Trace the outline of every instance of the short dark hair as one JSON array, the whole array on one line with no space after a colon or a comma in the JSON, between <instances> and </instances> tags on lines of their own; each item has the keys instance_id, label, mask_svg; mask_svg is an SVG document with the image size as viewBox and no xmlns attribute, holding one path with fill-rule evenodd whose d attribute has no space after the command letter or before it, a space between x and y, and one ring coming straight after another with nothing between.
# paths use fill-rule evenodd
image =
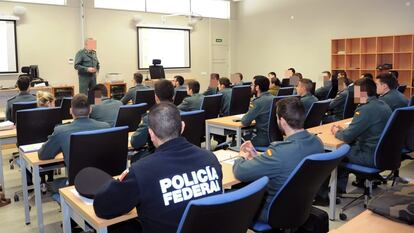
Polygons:
<instances>
[{"instance_id":1,"label":"short dark hair","mask_svg":"<svg viewBox=\"0 0 414 233\"><path fill-rule=\"evenodd\" d=\"M305 115L305 109L303 103L296 97L290 97L278 101L276 105L276 111L278 119L280 120L280 118L284 118L289 126L294 129L301 129L304 127Z\"/></svg>"},{"instance_id":2,"label":"short dark hair","mask_svg":"<svg viewBox=\"0 0 414 233\"><path fill-rule=\"evenodd\" d=\"M107 89L104 84L98 84L96 85L90 90L94 92L94 96L96 97L108 97L108 93ZM97 95L98 93L98 96Z\"/></svg>"},{"instance_id":3,"label":"short dark hair","mask_svg":"<svg viewBox=\"0 0 414 233\"><path fill-rule=\"evenodd\" d=\"M298 72L299 73L294 73L294 75L292 76L298 77L300 81L302 78L303 80L303 75L302 74Z\"/></svg>"},{"instance_id":4,"label":"short dark hair","mask_svg":"<svg viewBox=\"0 0 414 233\"><path fill-rule=\"evenodd\" d=\"M229 88L231 84L230 80L228 78L224 77L223 77L219 79L219 84L222 85L223 85L227 88Z\"/></svg>"},{"instance_id":5,"label":"short dark hair","mask_svg":"<svg viewBox=\"0 0 414 233\"><path fill-rule=\"evenodd\" d=\"M292 71L293 74L297 73L295 72L297 71L293 68L289 68L288 70Z\"/></svg>"},{"instance_id":6,"label":"short dark hair","mask_svg":"<svg viewBox=\"0 0 414 233\"><path fill-rule=\"evenodd\" d=\"M313 88L313 82L309 79L302 79L298 81L305 87L306 92L311 93L311 92Z\"/></svg>"},{"instance_id":7,"label":"short dark hair","mask_svg":"<svg viewBox=\"0 0 414 233\"><path fill-rule=\"evenodd\" d=\"M76 94L72 99L71 104L72 113L77 117L88 116L90 112L90 105L88 102L88 98L85 94L79 93L80 94Z\"/></svg>"},{"instance_id":8,"label":"short dark hair","mask_svg":"<svg viewBox=\"0 0 414 233\"><path fill-rule=\"evenodd\" d=\"M197 81L190 81L189 83L188 81L188 85L187 83L189 89L193 91L194 94L199 93L200 87L200 83Z\"/></svg>"},{"instance_id":9,"label":"short dark hair","mask_svg":"<svg viewBox=\"0 0 414 233\"><path fill-rule=\"evenodd\" d=\"M134 79L136 83L141 84L143 81L143 75L141 73L137 72L135 73L134 74Z\"/></svg>"},{"instance_id":10,"label":"short dark hair","mask_svg":"<svg viewBox=\"0 0 414 233\"><path fill-rule=\"evenodd\" d=\"M362 78L368 78L373 80L373 75L370 73L363 73L362 76Z\"/></svg>"},{"instance_id":11,"label":"short dark hair","mask_svg":"<svg viewBox=\"0 0 414 233\"><path fill-rule=\"evenodd\" d=\"M20 76L17 81L17 86L20 91L27 91L30 85L30 77L28 76Z\"/></svg>"},{"instance_id":12,"label":"short dark hair","mask_svg":"<svg viewBox=\"0 0 414 233\"><path fill-rule=\"evenodd\" d=\"M391 70L393 71L389 71L389 73L393 74L396 80L397 79L398 81L399 73L399 72L395 70Z\"/></svg>"},{"instance_id":13,"label":"short dark hair","mask_svg":"<svg viewBox=\"0 0 414 233\"><path fill-rule=\"evenodd\" d=\"M180 113L176 106L171 103L164 102L153 106L150 111L148 115L148 126L160 140L167 141L179 137L181 133L181 118Z\"/></svg>"},{"instance_id":14,"label":"short dark hair","mask_svg":"<svg viewBox=\"0 0 414 233\"><path fill-rule=\"evenodd\" d=\"M281 82L280 81L277 77L274 77L271 79L271 83L277 86L281 86Z\"/></svg>"},{"instance_id":15,"label":"short dark hair","mask_svg":"<svg viewBox=\"0 0 414 233\"><path fill-rule=\"evenodd\" d=\"M390 73L381 73L383 74L379 74L376 78L377 79L382 83L387 85L390 89L396 89L398 87L398 83L394 75Z\"/></svg>"},{"instance_id":16,"label":"short dark hair","mask_svg":"<svg viewBox=\"0 0 414 233\"><path fill-rule=\"evenodd\" d=\"M260 75L256 75L258 76L254 76L253 81L253 82L255 86L259 86L259 88L261 92L265 92L269 90L270 82L268 78L264 76Z\"/></svg>"},{"instance_id":17,"label":"short dark hair","mask_svg":"<svg viewBox=\"0 0 414 233\"><path fill-rule=\"evenodd\" d=\"M324 71L321 73L324 73L328 75L330 78L332 75L330 71Z\"/></svg>"},{"instance_id":18,"label":"short dark hair","mask_svg":"<svg viewBox=\"0 0 414 233\"><path fill-rule=\"evenodd\" d=\"M159 99L161 101L167 101L172 102L173 100L174 92L174 88L171 82L167 80L163 79L155 83L154 88L155 94Z\"/></svg>"},{"instance_id":19,"label":"short dark hair","mask_svg":"<svg viewBox=\"0 0 414 233\"><path fill-rule=\"evenodd\" d=\"M361 87L361 91L363 91L367 92L368 97L375 96L376 96L376 86L375 82L371 79L367 78L363 78L358 80L354 83L355 86L359 86Z\"/></svg>"},{"instance_id":20,"label":"short dark hair","mask_svg":"<svg viewBox=\"0 0 414 233\"><path fill-rule=\"evenodd\" d=\"M276 73L274 72L269 72L268 74L272 75L273 76L277 77Z\"/></svg>"},{"instance_id":21,"label":"short dark hair","mask_svg":"<svg viewBox=\"0 0 414 233\"><path fill-rule=\"evenodd\" d=\"M180 86L184 84L184 80L183 76L179 75L177 75L174 77L179 84Z\"/></svg>"},{"instance_id":22,"label":"short dark hair","mask_svg":"<svg viewBox=\"0 0 414 233\"><path fill-rule=\"evenodd\" d=\"M219 80L220 77L218 73L211 73L210 75L210 79L214 79Z\"/></svg>"},{"instance_id":23,"label":"short dark hair","mask_svg":"<svg viewBox=\"0 0 414 233\"><path fill-rule=\"evenodd\" d=\"M241 81L242 79L243 81L243 77L242 73L235 73L235 75L238 75Z\"/></svg>"}]
</instances>

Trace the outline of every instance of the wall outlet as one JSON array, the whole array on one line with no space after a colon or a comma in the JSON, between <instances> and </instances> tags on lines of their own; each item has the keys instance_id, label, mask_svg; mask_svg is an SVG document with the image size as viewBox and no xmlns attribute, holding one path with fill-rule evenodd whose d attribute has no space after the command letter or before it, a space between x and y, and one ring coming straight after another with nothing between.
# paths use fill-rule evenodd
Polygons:
<instances>
[{"instance_id":1,"label":"wall outlet","mask_svg":"<svg viewBox=\"0 0 414 233\"><path fill-rule=\"evenodd\" d=\"M74 64L74 59L73 58L69 58L68 60L68 64Z\"/></svg>"}]
</instances>

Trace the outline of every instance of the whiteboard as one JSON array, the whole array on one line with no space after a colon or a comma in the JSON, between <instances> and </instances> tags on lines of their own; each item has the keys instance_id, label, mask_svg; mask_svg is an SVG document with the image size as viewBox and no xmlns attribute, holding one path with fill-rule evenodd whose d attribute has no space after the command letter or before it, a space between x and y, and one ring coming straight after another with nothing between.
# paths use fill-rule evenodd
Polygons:
<instances>
[{"instance_id":1,"label":"whiteboard","mask_svg":"<svg viewBox=\"0 0 414 233\"><path fill-rule=\"evenodd\" d=\"M138 40L138 70L148 69L152 62L153 59L161 59L163 65L165 69L184 68L191 68L190 39L190 30L188 29L169 28L149 27L145 27L137 26Z\"/></svg>"},{"instance_id":2,"label":"whiteboard","mask_svg":"<svg viewBox=\"0 0 414 233\"><path fill-rule=\"evenodd\" d=\"M18 71L17 48L16 41L16 21L12 20L8 20L0 19L0 73L17 73Z\"/></svg>"}]
</instances>

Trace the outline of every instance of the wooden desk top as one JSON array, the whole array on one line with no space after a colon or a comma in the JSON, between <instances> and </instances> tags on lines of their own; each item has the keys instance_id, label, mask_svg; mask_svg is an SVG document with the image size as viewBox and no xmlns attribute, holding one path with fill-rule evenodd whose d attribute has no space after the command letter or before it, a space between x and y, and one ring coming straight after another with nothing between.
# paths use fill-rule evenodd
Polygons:
<instances>
[{"instance_id":1,"label":"wooden desk top","mask_svg":"<svg viewBox=\"0 0 414 233\"><path fill-rule=\"evenodd\" d=\"M343 120L323 125L307 129L308 133L316 134L322 141L326 149L327 148L332 148L336 149L340 147L340 146L344 144L344 142L338 139L331 133L331 128L333 124L338 125L344 128L348 127L348 124L345 124L352 121L352 118L348 118Z\"/></svg>"},{"instance_id":2,"label":"wooden desk top","mask_svg":"<svg viewBox=\"0 0 414 233\"><path fill-rule=\"evenodd\" d=\"M38 152L31 152L29 153L25 153L24 152L23 157L28 164L33 166L36 165L40 166L43 165L45 165L55 163L64 162L63 155L64 154L60 153L53 159L49 160L39 160L38 156Z\"/></svg>"},{"instance_id":3,"label":"wooden desk top","mask_svg":"<svg viewBox=\"0 0 414 233\"><path fill-rule=\"evenodd\" d=\"M1 130L0 133L0 139L15 137L17 136L16 128L12 129L6 130Z\"/></svg>"},{"instance_id":4,"label":"wooden desk top","mask_svg":"<svg viewBox=\"0 0 414 233\"><path fill-rule=\"evenodd\" d=\"M206 120L207 123L215 125L224 126L234 128L243 128L243 126L240 121L238 122L232 121L236 119L240 120L241 118L244 114L239 114L241 115L236 115L224 117L217 118ZM253 121L251 125L252 126L254 126L255 125L255 121Z\"/></svg>"},{"instance_id":5,"label":"wooden desk top","mask_svg":"<svg viewBox=\"0 0 414 233\"><path fill-rule=\"evenodd\" d=\"M330 231L330 233L365 233L369 232L376 233L414 233L414 226L402 223L396 222L376 214L369 210L366 210L340 227L336 229Z\"/></svg>"}]
</instances>

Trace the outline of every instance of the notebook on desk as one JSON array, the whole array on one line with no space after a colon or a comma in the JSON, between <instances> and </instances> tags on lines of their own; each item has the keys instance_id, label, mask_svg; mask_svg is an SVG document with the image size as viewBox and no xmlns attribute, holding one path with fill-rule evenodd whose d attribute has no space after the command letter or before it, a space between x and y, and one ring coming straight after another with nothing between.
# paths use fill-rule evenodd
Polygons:
<instances>
[{"instance_id":1,"label":"notebook on desk","mask_svg":"<svg viewBox=\"0 0 414 233\"><path fill-rule=\"evenodd\" d=\"M237 152L230 150L219 150L214 152L213 152L219 161L220 162L226 161L229 160L236 159L240 156L239 155Z\"/></svg>"},{"instance_id":2,"label":"notebook on desk","mask_svg":"<svg viewBox=\"0 0 414 233\"><path fill-rule=\"evenodd\" d=\"M40 149L44 143L36 143L34 144L30 144L22 146L19 147L22 152L26 153L35 152L39 150L40 150Z\"/></svg>"},{"instance_id":3,"label":"notebook on desk","mask_svg":"<svg viewBox=\"0 0 414 233\"><path fill-rule=\"evenodd\" d=\"M14 128L14 123L10 121L4 121L6 122L1 122L0 125L0 130L9 130Z\"/></svg>"}]
</instances>

